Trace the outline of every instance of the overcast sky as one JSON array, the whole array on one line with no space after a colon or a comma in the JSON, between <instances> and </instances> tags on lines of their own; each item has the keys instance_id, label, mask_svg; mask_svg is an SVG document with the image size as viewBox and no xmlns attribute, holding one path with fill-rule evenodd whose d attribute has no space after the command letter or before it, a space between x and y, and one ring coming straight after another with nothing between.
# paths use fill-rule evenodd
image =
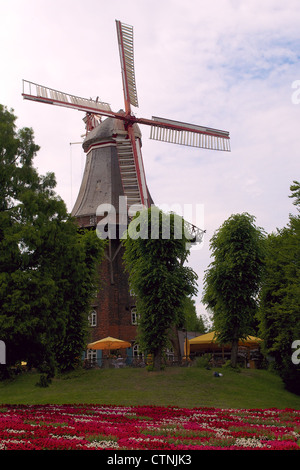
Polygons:
<instances>
[{"instance_id":1,"label":"overcast sky","mask_svg":"<svg viewBox=\"0 0 300 470\"><path fill-rule=\"evenodd\" d=\"M22 100L22 78L68 93L88 98L98 98L109 103L115 112L124 107L115 19L134 27L135 69L139 106L133 110L136 116L150 119L152 115L230 131L232 152L221 152L180 146L149 140L150 128L142 127L144 164L149 188L156 205L166 208L180 208L185 215L188 206L191 211L190 221L206 230L203 247L192 251L189 263L199 276L199 293L196 300L198 313L205 313L201 301L204 273L210 262L209 241L213 234L230 215L245 212L255 216L257 225L269 233L287 225L289 213L295 213L289 188L293 180L299 180L300 128L300 2L296 0L209 0L126 0L0 0L0 22L1 73L0 103L14 109L18 127L33 127L35 141L41 148L34 163L41 175L53 170L57 180L57 192L65 201L69 211L75 203L86 158L79 143L84 132L83 114L78 111ZM203 207L203 218L196 214Z\"/></svg>"}]
</instances>

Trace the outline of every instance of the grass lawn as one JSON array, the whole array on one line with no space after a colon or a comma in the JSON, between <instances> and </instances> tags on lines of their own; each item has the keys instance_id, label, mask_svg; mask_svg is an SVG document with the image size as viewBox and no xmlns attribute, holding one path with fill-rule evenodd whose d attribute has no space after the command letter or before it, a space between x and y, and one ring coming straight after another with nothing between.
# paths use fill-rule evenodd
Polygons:
<instances>
[{"instance_id":1,"label":"grass lawn","mask_svg":"<svg viewBox=\"0 0 300 470\"><path fill-rule=\"evenodd\" d=\"M282 409L287 408L300 409L300 397L286 391L280 378L271 372L263 370L245 369L238 373L226 369L222 370L223 377L213 377L213 371L196 367L184 368L168 368L161 372L149 372L145 369L136 368L80 370L54 378L51 385L46 388L35 387L40 375L32 372L23 373L12 380L0 382L0 404L66 404L70 403L124 405L150 405L165 406L172 405L188 408L207 406L222 408L275 408Z\"/></svg>"}]
</instances>

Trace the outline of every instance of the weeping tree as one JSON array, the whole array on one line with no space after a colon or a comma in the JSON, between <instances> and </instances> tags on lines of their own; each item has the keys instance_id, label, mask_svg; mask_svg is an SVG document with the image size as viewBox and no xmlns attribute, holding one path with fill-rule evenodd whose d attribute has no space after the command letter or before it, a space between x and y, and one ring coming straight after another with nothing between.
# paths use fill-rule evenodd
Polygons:
<instances>
[{"instance_id":1,"label":"weeping tree","mask_svg":"<svg viewBox=\"0 0 300 470\"><path fill-rule=\"evenodd\" d=\"M173 213L167 214L155 207L151 207L136 214L123 237L125 266L129 273L130 284L135 293L137 300L137 310L139 315L138 328L138 341L142 349L153 355L154 370L161 370L163 350L167 347L170 334L173 328L183 326L185 322L184 315L184 305L187 297L196 293L196 284L197 276L192 269L184 265L189 254L191 235L187 230L187 226L182 218Z\"/></svg>"},{"instance_id":2,"label":"weeping tree","mask_svg":"<svg viewBox=\"0 0 300 470\"><path fill-rule=\"evenodd\" d=\"M257 310L257 297L261 284L261 280L264 262L265 242L265 235L262 229L255 226L255 218L247 213L232 215L216 232L209 243L214 259L205 273L204 282L203 302L213 314L213 322L217 335L219 343L224 344L232 343L231 358L232 368L237 366L238 343L240 339L244 339L249 335L257 333L254 329L256 321L255 317Z\"/></svg>"}]
</instances>

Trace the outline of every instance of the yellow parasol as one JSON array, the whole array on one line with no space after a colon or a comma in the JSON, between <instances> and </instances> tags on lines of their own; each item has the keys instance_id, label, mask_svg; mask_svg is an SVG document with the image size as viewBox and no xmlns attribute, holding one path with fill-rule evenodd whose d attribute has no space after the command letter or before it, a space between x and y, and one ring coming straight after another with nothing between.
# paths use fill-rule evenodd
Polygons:
<instances>
[{"instance_id":1,"label":"yellow parasol","mask_svg":"<svg viewBox=\"0 0 300 470\"><path fill-rule=\"evenodd\" d=\"M87 347L88 349L105 350L123 349L126 348L131 347L131 345L129 342L118 339L111 337L107 337L88 344Z\"/></svg>"},{"instance_id":2,"label":"yellow parasol","mask_svg":"<svg viewBox=\"0 0 300 470\"><path fill-rule=\"evenodd\" d=\"M195 351L201 349L205 349L208 347L215 349L222 346L218 344L217 339L217 335L214 331L199 336L191 339L188 342L188 352L193 350ZM244 340L240 340L238 345L250 348L253 347L257 347L262 341L261 339L253 336L249 336ZM223 348L230 349L231 345L223 345Z\"/></svg>"}]
</instances>

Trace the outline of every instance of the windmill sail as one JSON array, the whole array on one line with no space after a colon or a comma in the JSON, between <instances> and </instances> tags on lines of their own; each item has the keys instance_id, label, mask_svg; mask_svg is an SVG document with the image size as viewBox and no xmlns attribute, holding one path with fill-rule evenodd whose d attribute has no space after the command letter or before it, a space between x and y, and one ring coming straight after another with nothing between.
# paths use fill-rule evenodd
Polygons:
<instances>
[{"instance_id":1,"label":"windmill sail","mask_svg":"<svg viewBox=\"0 0 300 470\"><path fill-rule=\"evenodd\" d=\"M122 23L116 20L116 24L118 37L119 50L121 66L123 84L125 103L129 103L134 106L138 108L138 101L135 77L134 64L133 34L133 27ZM131 110L129 108L126 112Z\"/></svg>"},{"instance_id":2,"label":"windmill sail","mask_svg":"<svg viewBox=\"0 0 300 470\"><path fill-rule=\"evenodd\" d=\"M230 151L230 144L229 133L225 131L209 128L161 118L153 117L151 125L150 139L189 146L215 150Z\"/></svg>"},{"instance_id":3,"label":"windmill sail","mask_svg":"<svg viewBox=\"0 0 300 470\"><path fill-rule=\"evenodd\" d=\"M114 114L111 109L109 104L98 100L88 99L80 97L49 88L23 79L23 91L22 95L24 99L42 102L49 104L73 108L92 113L99 114L106 116L113 116Z\"/></svg>"},{"instance_id":4,"label":"windmill sail","mask_svg":"<svg viewBox=\"0 0 300 470\"><path fill-rule=\"evenodd\" d=\"M127 206L130 207L136 205L148 207L149 205L145 176L142 161L139 142L137 141L133 144L131 140L120 137L116 139L117 147L117 151L120 171L124 193L127 199Z\"/></svg>"}]
</instances>

